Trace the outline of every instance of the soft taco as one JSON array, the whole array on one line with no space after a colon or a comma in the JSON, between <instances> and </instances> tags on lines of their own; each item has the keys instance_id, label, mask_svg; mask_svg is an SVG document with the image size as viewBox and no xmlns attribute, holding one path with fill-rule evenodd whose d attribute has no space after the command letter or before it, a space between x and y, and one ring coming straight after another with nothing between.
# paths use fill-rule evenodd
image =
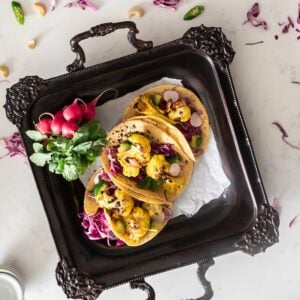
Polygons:
<instances>
[{"instance_id":1,"label":"soft taco","mask_svg":"<svg viewBox=\"0 0 300 300\"><path fill-rule=\"evenodd\" d=\"M145 122L141 120L132 120L130 119L115 126L108 134L108 144L102 153L102 161L104 169L115 183L127 192L142 200L153 203L162 203L172 202L184 189L188 184L191 178L193 170L193 162L188 158L174 139L165 132L160 129L159 124Z\"/></svg>"},{"instance_id":2,"label":"soft taco","mask_svg":"<svg viewBox=\"0 0 300 300\"><path fill-rule=\"evenodd\" d=\"M127 119L140 116L139 119L149 122L160 123L160 127L174 138L184 151L189 158L194 161L198 160L202 155L207 147L209 142L210 132L209 119L206 110L198 97L191 91L181 86L173 85L161 85L145 91L144 93L134 99L126 109L123 115L123 121Z\"/></svg>"},{"instance_id":3,"label":"soft taco","mask_svg":"<svg viewBox=\"0 0 300 300\"><path fill-rule=\"evenodd\" d=\"M84 212L90 216L95 215L101 208L104 212L107 223L115 237L119 239L129 246L138 246L147 242L156 236L164 227L167 223L171 215L172 204L155 204L139 200L131 196L114 184L102 167L91 177L87 185L84 200ZM100 223L97 227L101 227Z\"/></svg>"}]
</instances>

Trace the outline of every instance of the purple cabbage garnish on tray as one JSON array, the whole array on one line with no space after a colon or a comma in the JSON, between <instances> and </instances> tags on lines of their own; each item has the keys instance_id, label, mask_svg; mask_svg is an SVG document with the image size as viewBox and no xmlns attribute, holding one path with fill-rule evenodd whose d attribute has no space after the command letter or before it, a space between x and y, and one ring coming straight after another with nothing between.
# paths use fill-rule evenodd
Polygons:
<instances>
[{"instance_id":1,"label":"purple cabbage garnish on tray","mask_svg":"<svg viewBox=\"0 0 300 300\"><path fill-rule=\"evenodd\" d=\"M177 8L177 4L181 1L179 0L153 0L153 4L161 7L175 9Z\"/></svg>"},{"instance_id":2,"label":"purple cabbage garnish on tray","mask_svg":"<svg viewBox=\"0 0 300 300\"><path fill-rule=\"evenodd\" d=\"M254 3L254 4L251 9L247 12L247 20L242 24L244 25L247 23L249 23L255 27L260 27L260 26L265 30L267 30L268 29L267 22L262 20L257 19L260 13L260 10L259 3Z\"/></svg>"},{"instance_id":3,"label":"purple cabbage garnish on tray","mask_svg":"<svg viewBox=\"0 0 300 300\"><path fill-rule=\"evenodd\" d=\"M16 132L10 136L2 138L0 138L0 140L4 141L5 145L5 148L8 152L4 155L0 157L0 159L1 159L7 156L12 157L17 156L15 155L20 155L24 157L27 157L22 139L20 133Z\"/></svg>"},{"instance_id":4,"label":"purple cabbage garnish on tray","mask_svg":"<svg viewBox=\"0 0 300 300\"><path fill-rule=\"evenodd\" d=\"M279 122L273 122L272 124L276 126L278 128L282 135L282 137L281 137L283 141L284 142L289 146L295 149L300 150L300 146L296 146L292 144L288 141L287 142L288 135L286 131L283 127Z\"/></svg>"},{"instance_id":5,"label":"purple cabbage garnish on tray","mask_svg":"<svg viewBox=\"0 0 300 300\"><path fill-rule=\"evenodd\" d=\"M84 9L89 8L95 11L97 10L97 8L94 4L87 0L74 0L76 1L72 1L66 4L65 7L71 8L74 7L81 8L79 9L86 10Z\"/></svg>"}]
</instances>

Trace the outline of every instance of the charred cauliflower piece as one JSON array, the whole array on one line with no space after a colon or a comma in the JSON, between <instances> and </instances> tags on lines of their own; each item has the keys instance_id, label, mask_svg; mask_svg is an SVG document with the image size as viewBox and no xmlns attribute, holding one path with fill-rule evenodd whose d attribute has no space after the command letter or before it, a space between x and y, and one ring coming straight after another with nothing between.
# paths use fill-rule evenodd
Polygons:
<instances>
[{"instance_id":1,"label":"charred cauliflower piece","mask_svg":"<svg viewBox=\"0 0 300 300\"><path fill-rule=\"evenodd\" d=\"M159 179L168 171L169 165L164 156L160 154L156 155L153 155L150 161L146 167L146 172L148 176L154 179Z\"/></svg>"},{"instance_id":2,"label":"charred cauliflower piece","mask_svg":"<svg viewBox=\"0 0 300 300\"><path fill-rule=\"evenodd\" d=\"M136 103L135 102L134 108L137 112L148 115L155 115L158 111L158 107L153 103L150 95L144 94L146 95L141 95Z\"/></svg>"},{"instance_id":3,"label":"charred cauliflower piece","mask_svg":"<svg viewBox=\"0 0 300 300\"><path fill-rule=\"evenodd\" d=\"M119 146L117 156L120 163L123 168L123 174L128 177L135 177L139 175L140 168L144 165L147 164L150 159L150 154L151 148L150 141L144 136L140 134L132 134L128 139L128 141L123 143Z\"/></svg>"},{"instance_id":4,"label":"charred cauliflower piece","mask_svg":"<svg viewBox=\"0 0 300 300\"><path fill-rule=\"evenodd\" d=\"M134 202L133 198L123 191L121 190L116 190L115 193L116 201L115 207L118 214L124 217L126 217L131 213L134 206Z\"/></svg>"},{"instance_id":5,"label":"charred cauliflower piece","mask_svg":"<svg viewBox=\"0 0 300 300\"><path fill-rule=\"evenodd\" d=\"M150 227L150 217L148 213L143 209L140 207L135 207L130 215L126 218L123 219L125 219L126 227L126 231L130 238L134 239L132 240L137 240L145 235L148 231Z\"/></svg>"},{"instance_id":6,"label":"charred cauliflower piece","mask_svg":"<svg viewBox=\"0 0 300 300\"><path fill-rule=\"evenodd\" d=\"M167 176L163 184L163 188L168 192L177 194L181 192L183 190L184 186L184 177L175 177Z\"/></svg>"},{"instance_id":7,"label":"charred cauliflower piece","mask_svg":"<svg viewBox=\"0 0 300 300\"><path fill-rule=\"evenodd\" d=\"M173 103L172 103L170 107L168 116L171 120L183 122L187 122L191 117L191 110L189 106L187 105L182 101L177 101Z\"/></svg>"},{"instance_id":8,"label":"charred cauliflower piece","mask_svg":"<svg viewBox=\"0 0 300 300\"><path fill-rule=\"evenodd\" d=\"M151 218L155 216L160 216L163 211L162 209L162 205L160 204L156 204L148 203L144 202L142 205L143 209L145 209L148 213Z\"/></svg>"}]
</instances>

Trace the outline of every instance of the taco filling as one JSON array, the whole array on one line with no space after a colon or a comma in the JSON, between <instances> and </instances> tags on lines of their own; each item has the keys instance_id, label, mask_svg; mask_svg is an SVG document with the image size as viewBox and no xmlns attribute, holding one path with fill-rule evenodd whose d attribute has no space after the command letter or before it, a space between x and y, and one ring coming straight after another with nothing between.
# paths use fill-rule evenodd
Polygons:
<instances>
[{"instance_id":1,"label":"taco filling","mask_svg":"<svg viewBox=\"0 0 300 300\"><path fill-rule=\"evenodd\" d=\"M137 116L145 116L157 118L177 128L186 140L192 152L191 156L199 158L207 146L209 135L209 126L207 113L199 98L192 92L180 86L170 85L163 85L149 90L135 99L131 103L123 115L123 119L126 119Z\"/></svg>"},{"instance_id":2,"label":"taco filling","mask_svg":"<svg viewBox=\"0 0 300 300\"><path fill-rule=\"evenodd\" d=\"M133 180L138 188L147 190L156 191L160 188L163 188L167 192L179 194L183 190L185 183L184 177L181 171L181 156L177 153L176 153L171 144L155 143L151 143L149 139L140 133L133 133L121 143L117 146L107 148L104 150L108 155L110 165L109 170L111 174L121 174Z\"/></svg>"},{"instance_id":3,"label":"taco filling","mask_svg":"<svg viewBox=\"0 0 300 300\"><path fill-rule=\"evenodd\" d=\"M91 208L90 202L92 202L97 209L97 213L99 212L99 208L105 212L106 220L115 236L130 246L137 246L151 239L164 227L171 215L170 205L167 205L148 203L141 201L133 197L115 185L107 174L102 168L90 179L85 196L84 207L86 214L94 214L95 210Z\"/></svg>"},{"instance_id":4,"label":"taco filling","mask_svg":"<svg viewBox=\"0 0 300 300\"><path fill-rule=\"evenodd\" d=\"M193 170L193 163L186 155L174 138L160 128L159 124L146 122L143 120L130 119L115 126L108 134L108 145L102 153L102 161L104 169L115 183L128 193L133 194L138 198L147 202L158 203L162 204L172 201L182 192L189 182L191 178Z\"/></svg>"}]
</instances>

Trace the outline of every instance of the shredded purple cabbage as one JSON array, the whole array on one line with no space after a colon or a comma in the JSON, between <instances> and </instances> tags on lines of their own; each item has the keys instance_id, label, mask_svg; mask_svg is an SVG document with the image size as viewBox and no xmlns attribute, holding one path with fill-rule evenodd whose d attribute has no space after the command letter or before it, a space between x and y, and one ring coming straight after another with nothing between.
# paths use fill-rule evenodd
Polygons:
<instances>
[{"instance_id":1,"label":"shredded purple cabbage","mask_svg":"<svg viewBox=\"0 0 300 300\"><path fill-rule=\"evenodd\" d=\"M168 110L167 109L167 103L168 105L167 101L163 100L159 102L158 107L164 111Z\"/></svg>"},{"instance_id":2,"label":"shredded purple cabbage","mask_svg":"<svg viewBox=\"0 0 300 300\"><path fill-rule=\"evenodd\" d=\"M298 221L299 213L290 221L289 226L289 228L292 228Z\"/></svg>"},{"instance_id":3,"label":"shredded purple cabbage","mask_svg":"<svg viewBox=\"0 0 300 300\"><path fill-rule=\"evenodd\" d=\"M298 12L297 19L297 23L300 24L300 1L298 4Z\"/></svg>"},{"instance_id":4,"label":"shredded purple cabbage","mask_svg":"<svg viewBox=\"0 0 300 300\"><path fill-rule=\"evenodd\" d=\"M300 86L300 81L291 81L291 83L295 84L299 84Z\"/></svg>"},{"instance_id":5,"label":"shredded purple cabbage","mask_svg":"<svg viewBox=\"0 0 300 300\"><path fill-rule=\"evenodd\" d=\"M281 211L281 206L280 206L278 198L274 198L271 204L271 205L279 214Z\"/></svg>"},{"instance_id":6,"label":"shredded purple cabbage","mask_svg":"<svg viewBox=\"0 0 300 300\"><path fill-rule=\"evenodd\" d=\"M172 145L173 144L166 144L160 143L162 144L151 144L151 153L154 154L161 154L165 156L166 157L172 157L176 156L176 152L173 150Z\"/></svg>"},{"instance_id":7,"label":"shredded purple cabbage","mask_svg":"<svg viewBox=\"0 0 300 300\"><path fill-rule=\"evenodd\" d=\"M294 23L290 17L288 15L288 23L286 24L284 24L284 26L282 30L282 33L285 34L289 32L290 28L294 28Z\"/></svg>"},{"instance_id":8,"label":"shredded purple cabbage","mask_svg":"<svg viewBox=\"0 0 300 300\"><path fill-rule=\"evenodd\" d=\"M147 177L146 171L146 167L142 167L139 172L139 175L135 177L132 177L131 179L136 182L140 182L141 181L145 178Z\"/></svg>"},{"instance_id":9,"label":"shredded purple cabbage","mask_svg":"<svg viewBox=\"0 0 300 300\"><path fill-rule=\"evenodd\" d=\"M56 5L56 0L51 0L50 5L50 10L53 11L55 9Z\"/></svg>"},{"instance_id":10,"label":"shredded purple cabbage","mask_svg":"<svg viewBox=\"0 0 300 300\"><path fill-rule=\"evenodd\" d=\"M10 83L10 81L8 80L0 80L0 83Z\"/></svg>"},{"instance_id":11,"label":"shredded purple cabbage","mask_svg":"<svg viewBox=\"0 0 300 300\"><path fill-rule=\"evenodd\" d=\"M99 208L96 214L92 216L90 216L84 212L79 214L78 215L81 220L81 224L84 229L84 232L90 240L97 240L106 239L107 241L108 246L116 246L116 247L125 245L125 243L117 238L111 230L109 226L104 212L103 209Z\"/></svg>"},{"instance_id":12,"label":"shredded purple cabbage","mask_svg":"<svg viewBox=\"0 0 300 300\"><path fill-rule=\"evenodd\" d=\"M163 208L164 217L164 221L168 221L170 219L172 215L172 213L171 209L165 206Z\"/></svg>"},{"instance_id":13,"label":"shredded purple cabbage","mask_svg":"<svg viewBox=\"0 0 300 300\"><path fill-rule=\"evenodd\" d=\"M17 156L15 155L20 155L24 157L27 157L22 139L20 133L16 132L10 136L2 138L0 138L0 140L4 141L5 145L5 148L8 152L4 155L0 157L0 159L1 159L7 156L12 157Z\"/></svg>"},{"instance_id":14,"label":"shredded purple cabbage","mask_svg":"<svg viewBox=\"0 0 300 300\"><path fill-rule=\"evenodd\" d=\"M254 4L251 9L247 12L247 20L242 24L244 25L247 23L249 23L253 25L254 27L258 27L260 26L265 30L269 29L268 28L266 21L260 20L257 19L260 13L259 3L254 3Z\"/></svg>"},{"instance_id":15,"label":"shredded purple cabbage","mask_svg":"<svg viewBox=\"0 0 300 300\"><path fill-rule=\"evenodd\" d=\"M197 135L201 135L201 127L196 127L192 126L190 122L188 121L183 123L183 122L176 124L176 126L183 134L188 141L191 141L192 137L192 136Z\"/></svg>"},{"instance_id":16,"label":"shredded purple cabbage","mask_svg":"<svg viewBox=\"0 0 300 300\"><path fill-rule=\"evenodd\" d=\"M273 122L272 124L276 126L277 126L277 127L280 131L282 135L282 137L281 137L284 142L291 147L295 149L300 150L300 147L298 146L296 146L287 141L286 138L288 138L288 135L286 131L283 127L279 122Z\"/></svg>"},{"instance_id":17,"label":"shredded purple cabbage","mask_svg":"<svg viewBox=\"0 0 300 300\"><path fill-rule=\"evenodd\" d=\"M153 0L153 4L161 7L175 9L177 8L177 4L178 4L180 0Z\"/></svg>"},{"instance_id":18,"label":"shredded purple cabbage","mask_svg":"<svg viewBox=\"0 0 300 300\"><path fill-rule=\"evenodd\" d=\"M254 42L250 43L252 42L248 43L245 43L245 45L255 45L260 44L265 42L263 41L257 41L259 42Z\"/></svg>"},{"instance_id":19,"label":"shredded purple cabbage","mask_svg":"<svg viewBox=\"0 0 300 300\"><path fill-rule=\"evenodd\" d=\"M122 168L122 167L117 159L117 151L118 147L107 147L103 149L105 153L108 157L110 165L109 172L113 175L121 174L123 169Z\"/></svg>"},{"instance_id":20,"label":"shredded purple cabbage","mask_svg":"<svg viewBox=\"0 0 300 300\"><path fill-rule=\"evenodd\" d=\"M65 7L71 8L74 7L81 8L79 9L85 10L87 7L95 11L97 10L97 7L89 1L87 0L75 0L73 1L72 1L66 4Z\"/></svg>"}]
</instances>

